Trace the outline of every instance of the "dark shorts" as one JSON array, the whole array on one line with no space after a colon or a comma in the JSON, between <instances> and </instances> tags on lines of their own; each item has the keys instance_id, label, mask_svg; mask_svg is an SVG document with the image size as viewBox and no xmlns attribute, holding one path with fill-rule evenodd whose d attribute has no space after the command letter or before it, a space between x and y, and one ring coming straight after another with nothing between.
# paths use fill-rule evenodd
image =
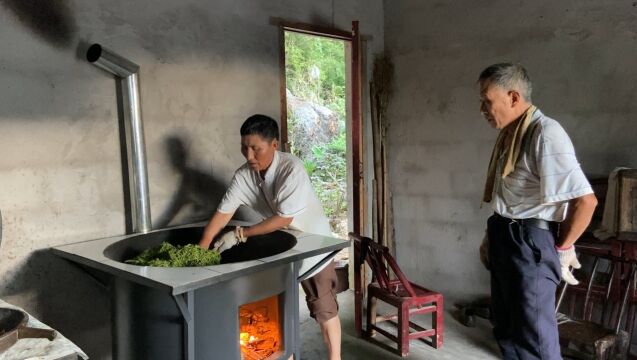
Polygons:
<instances>
[{"instance_id":1,"label":"dark shorts","mask_svg":"<svg viewBox=\"0 0 637 360\"><path fill-rule=\"evenodd\" d=\"M302 287L306 295L306 301L311 317L315 319L318 323L323 323L338 315L338 305L336 297L337 291L337 287L338 281L333 260L330 264L314 276L301 282Z\"/></svg>"}]
</instances>

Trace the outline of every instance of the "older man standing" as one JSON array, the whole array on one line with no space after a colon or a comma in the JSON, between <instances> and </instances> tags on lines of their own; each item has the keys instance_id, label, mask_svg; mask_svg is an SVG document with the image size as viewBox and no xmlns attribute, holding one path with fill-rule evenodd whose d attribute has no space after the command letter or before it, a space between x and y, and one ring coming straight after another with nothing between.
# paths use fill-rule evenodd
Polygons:
<instances>
[{"instance_id":1,"label":"older man standing","mask_svg":"<svg viewBox=\"0 0 637 360\"><path fill-rule=\"evenodd\" d=\"M492 318L495 336L504 359L561 359L555 313L555 292L561 278L570 284L578 284L569 267L580 268L573 245L588 225L597 202L590 185L582 171L576 158L574 148L567 134L558 122L544 115L531 101L532 85L525 69L517 64L503 63L490 66L479 75L481 112L492 127L500 131L491 156L483 201L491 203L494 213L489 219L484 241L481 247L481 258L491 273Z\"/></svg>"}]
</instances>

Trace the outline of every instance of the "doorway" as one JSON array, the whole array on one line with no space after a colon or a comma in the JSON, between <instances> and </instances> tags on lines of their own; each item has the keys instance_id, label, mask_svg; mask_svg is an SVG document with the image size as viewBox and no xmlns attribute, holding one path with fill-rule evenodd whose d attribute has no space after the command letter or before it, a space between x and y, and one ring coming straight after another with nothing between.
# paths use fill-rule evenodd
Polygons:
<instances>
[{"instance_id":1,"label":"doorway","mask_svg":"<svg viewBox=\"0 0 637 360\"><path fill-rule=\"evenodd\" d=\"M358 22L354 21L351 32L332 29L326 29L304 24L285 24L280 27L281 138L284 151L291 152L302 160L329 221L333 236L346 239L349 231L361 232L361 189L360 98L360 75L358 40ZM342 264L348 263L348 250L337 255Z\"/></svg>"},{"instance_id":2,"label":"doorway","mask_svg":"<svg viewBox=\"0 0 637 360\"><path fill-rule=\"evenodd\" d=\"M296 23L281 24L280 29L281 138L284 150L293 153L303 161L316 192L330 221L330 226L334 236L346 238L348 231L360 231L361 221L361 190L360 161L361 157L360 130L360 75L358 41L358 21L353 21L351 32Z\"/></svg>"},{"instance_id":3,"label":"doorway","mask_svg":"<svg viewBox=\"0 0 637 360\"><path fill-rule=\"evenodd\" d=\"M310 178L315 191L329 220L333 236L346 239L349 230L348 221L348 212L347 161L348 157L346 119L346 85L345 42L342 40L290 31L284 31L287 122L287 141L284 148L301 159Z\"/></svg>"},{"instance_id":4,"label":"doorway","mask_svg":"<svg viewBox=\"0 0 637 360\"><path fill-rule=\"evenodd\" d=\"M282 150L290 151L288 124L288 117L286 51L286 33L295 33L339 40L343 42L345 63L345 121L347 184L346 189L348 230L361 234L366 222L365 204L362 153L362 103L361 99L362 75L361 44L358 21L352 21L352 31L346 31L298 23L279 23L279 57L281 133ZM337 255L337 275L339 279L339 290L353 287L355 299L355 322L357 334L361 335L362 313L362 291L365 277L364 268L356 269L357 260L349 254L355 254L352 246ZM317 75L316 69L312 75L311 67L308 71L308 76ZM353 278L353 283L348 280Z\"/></svg>"}]
</instances>

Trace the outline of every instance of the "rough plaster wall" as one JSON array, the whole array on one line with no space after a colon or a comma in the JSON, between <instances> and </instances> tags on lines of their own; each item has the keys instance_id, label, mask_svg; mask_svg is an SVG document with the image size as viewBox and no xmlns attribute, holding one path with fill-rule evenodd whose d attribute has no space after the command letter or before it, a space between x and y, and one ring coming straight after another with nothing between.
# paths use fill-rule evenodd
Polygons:
<instances>
[{"instance_id":1,"label":"rough plaster wall","mask_svg":"<svg viewBox=\"0 0 637 360\"><path fill-rule=\"evenodd\" d=\"M534 102L548 115L560 121L572 138L581 164L588 175L606 174L616 166L637 167L637 143L634 139L637 109L637 67L633 64L637 54L637 4L633 1L502 1L404 1L385 1L385 45L395 62L396 84L388 115L391 124L389 132L390 183L394 198L395 223L398 261L411 278L444 293L451 301L489 292L488 274L480 265L477 252L490 211L489 205L479 208L489 154L497 134L480 115L476 79L482 69L495 62L520 61L527 68L534 83Z\"/></svg>"},{"instance_id":2,"label":"rough plaster wall","mask_svg":"<svg viewBox=\"0 0 637 360\"><path fill-rule=\"evenodd\" d=\"M111 358L108 292L78 268L49 254L47 247L125 233L125 218L120 135L114 78L83 60L86 46L96 41L141 65L140 84L154 225L189 223L209 216L231 175L243 160L239 150L238 127L248 115L258 112L279 117L278 28L271 23L276 18L350 29L352 20L360 20L362 33L369 36L366 57L383 49L382 1L353 0L336 2L231 0L219 1L77 1L39 2L32 8L16 0L5 0L0 5L0 43L4 47L0 59L0 102L0 207L4 227L0 249L0 298L25 308L75 341L94 359Z\"/></svg>"}]
</instances>

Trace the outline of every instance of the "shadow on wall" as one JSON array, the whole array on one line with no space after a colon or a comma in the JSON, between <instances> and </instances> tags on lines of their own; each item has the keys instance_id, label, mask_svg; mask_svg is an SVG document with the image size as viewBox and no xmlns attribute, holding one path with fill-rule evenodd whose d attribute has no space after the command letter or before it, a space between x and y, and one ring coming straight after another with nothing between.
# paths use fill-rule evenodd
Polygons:
<instances>
[{"instance_id":1,"label":"shadow on wall","mask_svg":"<svg viewBox=\"0 0 637 360\"><path fill-rule=\"evenodd\" d=\"M278 29L268 23L266 18L254 17L259 8L266 13L279 7L265 4L250 6L235 13L231 11L218 11L202 0L178 6L159 4L154 11L147 11L145 2L127 2L121 6L114 7L107 1L89 5L69 0L0 0L0 11L17 20L6 27L10 36L26 33L38 41L22 41L18 46L34 56L24 58L24 51L6 52L2 54L3 70L0 74L0 82L12 82L11 91L4 91L0 97L0 116L23 121L65 119L87 122L97 117L110 117L110 98L103 98L108 92L108 86L104 79L110 77L99 69L86 70L91 66L85 59L87 44L97 42L124 56L136 55L130 59L147 71L154 71L161 64L174 64L179 66L166 68L168 74L180 75L203 67L202 75L216 81L220 79L235 92L243 88L253 90L244 82L234 82L230 72L253 78L269 76L271 81L278 79ZM156 78L140 76L141 89L155 85ZM48 45L61 52L52 56ZM95 85L99 87L97 98Z\"/></svg>"},{"instance_id":2,"label":"shadow on wall","mask_svg":"<svg viewBox=\"0 0 637 360\"><path fill-rule=\"evenodd\" d=\"M181 178L179 186L170 202L159 217L153 221L153 228L158 229L182 223L190 223L209 220L222 199L227 187L223 181L192 166L187 145L190 141L185 135L172 135L165 139L165 149L168 160L174 170ZM239 209L233 218L249 221L259 221L245 209Z\"/></svg>"},{"instance_id":3,"label":"shadow on wall","mask_svg":"<svg viewBox=\"0 0 637 360\"><path fill-rule=\"evenodd\" d=\"M107 289L78 267L54 255L49 250L39 250L32 253L23 265L17 270L12 278L6 280L5 292L1 295L5 301L12 302L12 296L25 300L18 304L40 320L57 330L76 344L92 359L106 359L110 357L111 351L111 337L109 297Z\"/></svg>"},{"instance_id":4,"label":"shadow on wall","mask_svg":"<svg viewBox=\"0 0 637 360\"><path fill-rule=\"evenodd\" d=\"M28 28L39 37L56 47L61 48L67 48L71 46L74 35L76 31L76 26L71 9L68 5L68 1L64 0L2 0L0 3L6 8L13 12L19 22Z\"/></svg>"}]
</instances>

